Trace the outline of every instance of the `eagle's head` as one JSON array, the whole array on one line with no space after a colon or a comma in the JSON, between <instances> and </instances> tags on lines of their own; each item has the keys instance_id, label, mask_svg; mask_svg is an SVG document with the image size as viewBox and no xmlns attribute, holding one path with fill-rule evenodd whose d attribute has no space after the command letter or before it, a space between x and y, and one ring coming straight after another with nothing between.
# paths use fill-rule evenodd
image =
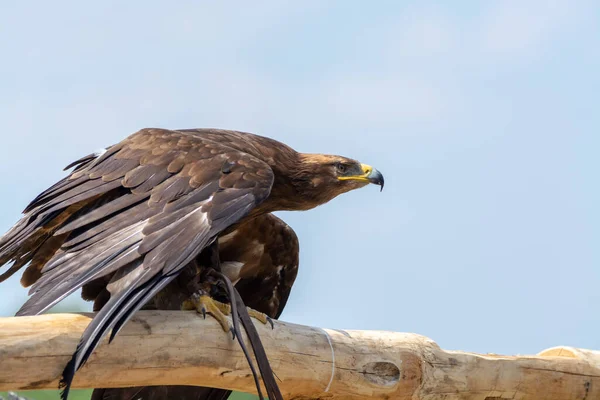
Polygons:
<instances>
[{"instance_id":1,"label":"eagle's head","mask_svg":"<svg viewBox=\"0 0 600 400\"><path fill-rule=\"evenodd\" d=\"M284 209L297 209L304 210L316 207L329 201L341 194L371 184L379 185L383 190L384 182L383 175L376 169L369 165L361 163L357 160L335 155L313 154L301 153L294 165L290 165L287 171L287 178L281 182L283 187L293 188L298 194L296 197L300 202L290 205ZM275 191L277 186L277 177L274 189ZM294 196L286 196L286 198L294 198Z\"/></svg>"}]
</instances>

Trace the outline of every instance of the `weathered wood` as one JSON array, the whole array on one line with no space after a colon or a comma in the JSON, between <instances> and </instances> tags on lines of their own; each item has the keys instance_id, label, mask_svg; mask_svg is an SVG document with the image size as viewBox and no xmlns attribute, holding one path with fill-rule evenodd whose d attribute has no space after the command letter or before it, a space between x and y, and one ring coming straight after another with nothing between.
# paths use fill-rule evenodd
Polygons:
<instances>
[{"instance_id":1,"label":"weathered wood","mask_svg":"<svg viewBox=\"0 0 600 400\"><path fill-rule=\"evenodd\" d=\"M444 351L432 340L415 334L374 331L340 331L276 322L274 330L256 323L285 398L363 398L367 397L394 399L470 399L477 400L522 399L559 400L600 398L600 352L570 348L553 348L534 356L510 356L484 355L455 351ZM189 312L142 311L138 313L109 346L105 341L76 376L74 387L116 387L177 384L210 386L250 392L256 391L247 364L238 346L212 318L203 319ZM56 388L60 373L76 346L81 333L89 321L89 314L54 314L35 317L0 318L0 390L12 390Z\"/></svg>"}]
</instances>

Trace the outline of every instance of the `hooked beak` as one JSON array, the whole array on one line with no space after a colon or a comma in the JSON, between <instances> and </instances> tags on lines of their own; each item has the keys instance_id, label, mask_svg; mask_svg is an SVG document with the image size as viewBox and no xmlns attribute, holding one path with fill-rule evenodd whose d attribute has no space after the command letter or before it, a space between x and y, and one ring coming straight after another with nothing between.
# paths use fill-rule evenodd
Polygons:
<instances>
[{"instance_id":1,"label":"hooked beak","mask_svg":"<svg viewBox=\"0 0 600 400\"><path fill-rule=\"evenodd\" d=\"M382 191L384 186L384 177L377 169L373 168L372 169L368 176L367 177L370 183L372 183L380 186L380 191Z\"/></svg>"},{"instance_id":2,"label":"hooked beak","mask_svg":"<svg viewBox=\"0 0 600 400\"><path fill-rule=\"evenodd\" d=\"M365 164L361 164L362 174L358 175L352 176L339 177L338 179L343 180L355 180L359 181L372 183L380 186L381 187L380 191L382 191L384 186L384 178L382 174L376 169L371 166Z\"/></svg>"}]
</instances>

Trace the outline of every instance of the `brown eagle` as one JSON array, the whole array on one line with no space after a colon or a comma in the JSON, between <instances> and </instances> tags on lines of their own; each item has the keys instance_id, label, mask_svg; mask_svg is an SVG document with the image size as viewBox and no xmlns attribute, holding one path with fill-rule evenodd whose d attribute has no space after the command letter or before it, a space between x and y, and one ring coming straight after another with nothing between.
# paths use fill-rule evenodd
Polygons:
<instances>
[{"instance_id":1,"label":"brown eagle","mask_svg":"<svg viewBox=\"0 0 600 400\"><path fill-rule=\"evenodd\" d=\"M20 282L25 286L31 286L29 298L16 315L35 315L45 311L81 287L84 298L95 300L96 314L84 332L72 359L62 373L66 399L75 371L85 363L101 339L109 332L111 340L135 312L143 307L178 308L183 304L216 317L226 331L230 329L224 305L212 299L223 299L211 270L220 271L233 282L246 304L274 318L278 317L288 297L298 266L297 240L292 230L270 213L283 210L307 210L327 202L340 194L372 183L384 186L383 176L375 168L341 156L300 153L273 139L242 132L211 129L188 129L182 130L142 129L100 153L87 156L67 166L74 171L34 199L24 210L24 215L0 240L0 266L12 262L11 268L0 276L0 282L27 265ZM225 391L217 391L200 398L223 398ZM265 315L253 311L253 316L265 322Z\"/></svg>"}]
</instances>

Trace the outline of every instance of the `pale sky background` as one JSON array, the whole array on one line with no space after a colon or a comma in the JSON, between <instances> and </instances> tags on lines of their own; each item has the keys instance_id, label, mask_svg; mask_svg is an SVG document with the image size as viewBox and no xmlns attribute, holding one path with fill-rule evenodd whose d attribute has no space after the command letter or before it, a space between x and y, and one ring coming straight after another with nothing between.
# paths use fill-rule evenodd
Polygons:
<instances>
[{"instance_id":1,"label":"pale sky background","mask_svg":"<svg viewBox=\"0 0 600 400\"><path fill-rule=\"evenodd\" d=\"M600 6L595 1L343 1L257 1L251 2L166 1L38 2L2 1L0 16L0 177L0 231L7 231L30 199L63 176L62 168L74 159L119 140L143 127L185 128L214 127L244 130L276 138L301 151L343 154L375 166L386 176L386 187L381 194L375 186L350 193L310 212L280 214L300 235L302 265L282 320L330 328L391 330L424 334L448 349L528 355L559 344L600 350L600 213L599 164L600 136ZM11 315L27 296L15 278L1 285L0 315ZM71 297L69 307L78 307L80 301Z\"/></svg>"}]
</instances>

